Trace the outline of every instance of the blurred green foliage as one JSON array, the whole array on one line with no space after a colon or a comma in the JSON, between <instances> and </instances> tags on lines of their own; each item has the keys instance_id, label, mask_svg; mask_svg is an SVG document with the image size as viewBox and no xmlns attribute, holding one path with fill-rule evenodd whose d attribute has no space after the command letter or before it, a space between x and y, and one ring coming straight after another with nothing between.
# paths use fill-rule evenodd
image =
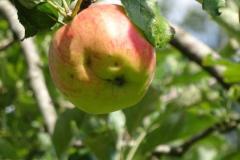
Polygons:
<instances>
[{"instance_id":1,"label":"blurred green foliage","mask_svg":"<svg viewBox=\"0 0 240 160\"><path fill-rule=\"evenodd\" d=\"M236 84L228 91L224 90L218 83L201 68L194 63L191 62L178 51L170 46L163 49L157 50L157 67L155 77L148 92L141 102L130 108L105 115L96 116L87 114L77 109L66 106L65 99L57 90L53 84L49 75L48 64L48 49L52 34L51 32L39 33L35 38L35 41L39 51L42 62L42 68L49 91L58 112L58 120L52 137L47 134L43 119L29 84L29 79L27 73L27 66L24 59L22 51L18 43L16 43L6 50L0 52L0 159L5 159L16 160L23 159L28 160L37 159L52 160L56 159L81 160L93 160L97 159L104 160L119 159L124 160L130 157L134 160L144 160L148 159L148 155L160 144L179 144L188 138L200 132L213 124L222 120L232 114L239 114L240 109L240 105L237 101L240 96L240 89L239 40L230 33L224 43L217 49L223 58L219 60L212 60L210 56L205 58L205 65L212 66L219 65L225 68L224 77L225 81ZM159 159L166 160L182 159L187 160L238 160L240 157L240 130L237 129L227 133L214 133L196 144L187 152L181 157L175 157L163 156ZM8 24L4 18L0 16L0 42L10 33ZM231 28L223 27L229 33Z\"/></svg>"}]
</instances>

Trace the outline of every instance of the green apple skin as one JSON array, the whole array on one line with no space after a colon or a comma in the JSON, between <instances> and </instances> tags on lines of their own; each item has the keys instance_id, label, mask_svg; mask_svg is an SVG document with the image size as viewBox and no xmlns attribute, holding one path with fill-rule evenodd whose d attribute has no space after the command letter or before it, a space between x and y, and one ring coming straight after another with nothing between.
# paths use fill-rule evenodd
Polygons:
<instances>
[{"instance_id":1,"label":"green apple skin","mask_svg":"<svg viewBox=\"0 0 240 160\"><path fill-rule=\"evenodd\" d=\"M94 114L100 114L107 113L122 109L133 105L139 102L145 94L150 84L154 74L156 60L154 48L141 34L129 19L121 6L110 4L97 4L89 7L81 12L74 18L72 22L60 28L55 34L50 47L49 62L50 73L55 84L60 91L76 106L86 112Z\"/></svg>"}]
</instances>

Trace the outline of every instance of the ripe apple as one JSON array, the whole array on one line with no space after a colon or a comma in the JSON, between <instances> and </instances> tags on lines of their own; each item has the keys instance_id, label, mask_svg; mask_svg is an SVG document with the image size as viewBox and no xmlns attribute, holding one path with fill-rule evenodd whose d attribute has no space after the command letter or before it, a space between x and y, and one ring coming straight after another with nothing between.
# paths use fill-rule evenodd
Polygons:
<instances>
[{"instance_id":1,"label":"ripe apple","mask_svg":"<svg viewBox=\"0 0 240 160\"><path fill-rule=\"evenodd\" d=\"M94 4L81 12L68 24L60 28L54 35L50 49L49 62L50 73L55 84L64 95L75 105L86 112L96 114L107 113L128 107L138 103L145 94L149 86L154 74L156 57L155 56L154 47L144 38L140 32L127 16L122 6L114 4Z\"/></svg>"}]
</instances>

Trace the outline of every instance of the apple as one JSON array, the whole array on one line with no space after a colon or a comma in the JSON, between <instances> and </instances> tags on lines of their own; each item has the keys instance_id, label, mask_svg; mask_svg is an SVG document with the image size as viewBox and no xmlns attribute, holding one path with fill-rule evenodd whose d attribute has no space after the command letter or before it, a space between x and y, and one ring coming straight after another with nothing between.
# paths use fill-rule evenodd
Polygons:
<instances>
[{"instance_id":1,"label":"apple","mask_svg":"<svg viewBox=\"0 0 240 160\"><path fill-rule=\"evenodd\" d=\"M100 114L107 113L122 109L134 105L140 101L145 94L150 84L154 74L156 60L154 47L147 41L135 25L128 18L122 6L114 4L95 4L82 11L68 24L60 28L53 37L49 52L49 63L50 73L55 84L60 91L76 106L86 112L94 114Z\"/></svg>"}]
</instances>

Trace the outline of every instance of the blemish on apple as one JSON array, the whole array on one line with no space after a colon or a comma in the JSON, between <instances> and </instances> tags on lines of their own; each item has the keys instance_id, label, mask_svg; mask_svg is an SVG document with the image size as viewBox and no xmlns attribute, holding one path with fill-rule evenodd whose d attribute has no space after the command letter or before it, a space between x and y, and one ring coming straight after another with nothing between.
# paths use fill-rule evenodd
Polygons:
<instances>
[{"instance_id":1,"label":"blemish on apple","mask_svg":"<svg viewBox=\"0 0 240 160\"><path fill-rule=\"evenodd\" d=\"M107 113L126 108L134 105L140 101L145 94L152 80L154 75L156 59L154 47L147 41L127 16L122 6L113 4L95 4L82 11L74 18L72 22L64 26L58 30L53 38L49 54L49 66L53 81L62 93L77 107L86 112L94 114L100 114Z\"/></svg>"}]
</instances>

